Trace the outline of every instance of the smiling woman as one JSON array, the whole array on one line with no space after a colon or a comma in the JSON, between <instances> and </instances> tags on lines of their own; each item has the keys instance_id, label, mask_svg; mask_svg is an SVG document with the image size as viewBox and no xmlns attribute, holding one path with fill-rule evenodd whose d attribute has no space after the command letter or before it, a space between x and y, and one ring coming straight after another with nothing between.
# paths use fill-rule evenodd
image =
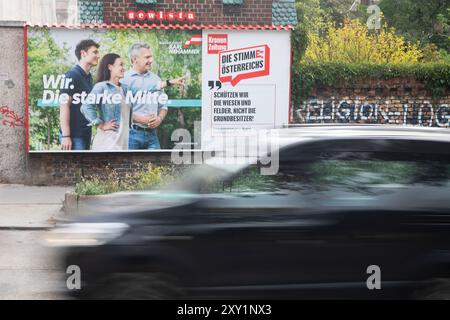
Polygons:
<instances>
[{"instance_id":1,"label":"smiling woman","mask_svg":"<svg viewBox=\"0 0 450 320\"><path fill-rule=\"evenodd\" d=\"M108 53L103 57L97 70L97 82L90 94L92 102L87 100L81 107L81 111L89 122L89 126L97 126L98 129L93 142L93 150L128 150L129 126L131 111L131 106L125 100L125 93L119 81L124 77L124 64L122 58L118 55L114 53Z\"/></svg>"}]
</instances>

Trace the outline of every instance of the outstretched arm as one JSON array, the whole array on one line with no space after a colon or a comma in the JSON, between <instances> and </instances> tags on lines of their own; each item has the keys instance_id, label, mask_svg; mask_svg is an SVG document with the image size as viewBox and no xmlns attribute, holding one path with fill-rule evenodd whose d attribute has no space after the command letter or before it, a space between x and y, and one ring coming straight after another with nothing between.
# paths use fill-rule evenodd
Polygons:
<instances>
[{"instance_id":1,"label":"outstretched arm","mask_svg":"<svg viewBox=\"0 0 450 320\"><path fill-rule=\"evenodd\" d=\"M170 85L174 85L183 86L185 85L186 78L185 76L177 78L168 80L170 84ZM161 89L163 89L167 87L167 85L166 81L161 81L160 85Z\"/></svg>"}]
</instances>

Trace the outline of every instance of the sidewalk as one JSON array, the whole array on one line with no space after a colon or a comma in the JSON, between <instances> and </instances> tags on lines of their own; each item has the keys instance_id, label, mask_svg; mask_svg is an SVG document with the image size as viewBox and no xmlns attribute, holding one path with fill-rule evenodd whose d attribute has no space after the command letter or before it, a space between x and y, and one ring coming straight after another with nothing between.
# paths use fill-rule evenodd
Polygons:
<instances>
[{"instance_id":1,"label":"sidewalk","mask_svg":"<svg viewBox=\"0 0 450 320\"><path fill-rule=\"evenodd\" d=\"M5 184L0 184L0 230L11 229L11 230L32 229L45 229L53 227L56 222L56 218L60 217L65 214L61 210L66 192L74 189L70 187L43 187Z\"/></svg>"}]
</instances>

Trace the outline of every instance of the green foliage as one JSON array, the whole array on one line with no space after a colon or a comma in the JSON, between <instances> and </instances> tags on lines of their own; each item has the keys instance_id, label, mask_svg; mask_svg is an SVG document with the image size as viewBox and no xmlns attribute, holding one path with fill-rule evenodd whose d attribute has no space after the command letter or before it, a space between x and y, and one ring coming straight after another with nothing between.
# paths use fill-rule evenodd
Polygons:
<instances>
[{"instance_id":1,"label":"green foliage","mask_svg":"<svg viewBox=\"0 0 450 320\"><path fill-rule=\"evenodd\" d=\"M67 59L68 57L68 50L66 47L60 48L51 37L47 29L32 29L28 36L28 72L29 94L28 99L30 118L29 129L30 127L30 150L51 150L57 148L58 140L59 118L59 109L55 108L41 108L37 106L38 99L42 99L43 89L43 75L58 75L63 74L69 70L70 64Z\"/></svg>"},{"instance_id":2,"label":"green foliage","mask_svg":"<svg viewBox=\"0 0 450 320\"><path fill-rule=\"evenodd\" d=\"M103 178L97 177L92 177L89 179L84 179L75 186L75 192L79 195L101 195L115 192L119 191L116 184L112 183L106 183Z\"/></svg>"},{"instance_id":3,"label":"green foliage","mask_svg":"<svg viewBox=\"0 0 450 320\"><path fill-rule=\"evenodd\" d=\"M171 166L154 166L150 164L144 169L133 173L129 173L122 177L116 170L108 168L104 174L96 174L85 177L78 183L76 184L75 191L78 195L100 195L123 191L147 190L156 188L173 180L175 173L175 168Z\"/></svg>"},{"instance_id":4,"label":"green foliage","mask_svg":"<svg viewBox=\"0 0 450 320\"><path fill-rule=\"evenodd\" d=\"M300 61L308 45L308 35L313 32L318 33L323 22L324 16L324 11L320 7L320 0L296 0L296 6L298 21L297 27L293 30L291 39L292 43L293 57L293 61Z\"/></svg>"},{"instance_id":5,"label":"green foliage","mask_svg":"<svg viewBox=\"0 0 450 320\"><path fill-rule=\"evenodd\" d=\"M229 191L237 193L248 192L272 192L276 190L276 186L275 182L271 176L265 175L260 174L260 168L256 167L252 167L243 172L235 179L230 187Z\"/></svg>"},{"instance_id":6,"label":"green foliage","mask_svg":"<svg viewBox=\"0 0 450 320\"><path fill-rule=\"evenodd\" d=\"M417 45L405 41L404 37L396 35L394 30L385 26L378 32L374 33L369 31L367 26L356 19L354 20L345 20L342 26L336 28L335 24L330 22L325 25L322 36L314 33L310 34L308 47L303 58L304 61L311 62L340 62L363 63L376 63L380 64L389 63L416 63L424 59L424 55ZM428 51L431 51L431 46Z\"/></svg>"},{"instance_id":7,"label":"green foliage","mask_svg":"<svg viewBox=\"0 0 450 320\"><path fill-rule=\"evenodd\" d=\"M294 31L293 40L294 59L293 64L293 92L294 104L299 104L304 99L310 96L313 87L333 86L339 83L346 83L350 85L358 81L370 78L380 78L387 79L397 77L414 78L423 82L435 98L445 94L450 86L450 56L448 52L431 43L424 45L408 42L406 37L396 34L395 29L385 26L378 32L369 31L366 25L357 20L344 20L343 24L339 26L328 19L326 11L320 6L325 0L307 0L298 2L300 30ZM321 13L325 18L320 18Z\"/></svg>"},{"instance_id":8,"label":"green foliage","mask_svg":"<svg viewBox=\"0 0 450 320\"><path fill-rule=\"evenodd\" d=\"M326 186L335 184L347 188L356 190L361 189L362 185L391 184L412 184L417 170L414 163L395 161L379 161L373 160L369 161L363 160L328 160L315 162L304 169L314 177L313 184L320 186Z\"/></svg>"},{"instance_id":9,"label":"green foliage","mask_svg":"<svg viewBox=\"0 0 450 320\"><path fill-rule=\"evenodd\" d=\"M131 186L132 189L142 190L154 188L159 186L163 183L168 183L174 179L174 168L169 166L161 166L153 167L150 163L146 169L140 172L134 177L135 181L135 185Z\"/></svg>"},{"instance_id":10,"label":"green foliage","mask_svg":"<svg viewBox=\"0 0 450 320\"><path fill-rule=\"evenodd\" d=\"M354 0L320 0L320 7L322 8L325 17L330 20L337 23L343 23L345 19L349 18L353 18L359 15L365 18L365 12L366 6L360 6L360 11L355 13L348 11L354 2Z\"/></svg>"},{"instance_id":11,"label":"green foliage","mask_svg":"<svg viewBox=\"0 0 450 320\"><path fill-rule=\"evenodd\" d=\"M342 24L346 18L365 18L366 14L361 5L360 10L356 13L350 12L349 10L354 0L296 0L296 4L298 23L292 35L293 61L300 61L310 41L311 35L321 36L328 22L332 22L338 24Z\"/></svg>"},{"instance_id":12,"label":"green foliage","mask_svg":"<svg viewBox=\"0 0 450 320\"><path fill-rule=\"evenodd\" d=\"M313 62L315 63L302 62L296 67L293 79L293 97L300 99L294 102L298 104L303 99L309 96L313 87L332 86L341 82L350 84L360 80L367 79L372 77L377 78L388 79L397 77L408 78L414 78L424 82L428 90L436 97L442 96L450 86L450 64L444 63L410 64L375 64L371 63L357 64L345 62Z\"/></svg>"},{"instance_id":13,"label":"green foliage","mask_svg":"<svg viewBox=\"0 0 450 320\"><path fill-rule=\"evenodd\" d=\"M425 57L416 44L412 44L408 42L402 37L395 34L394 30L385 27L377 33L372 33L368 30L367 25L363 24L358 20L346 20L343 26L337 28L334 24L330 22L325 25L323 35L318 35L312 32L309 36L309 44L302 61L315 62L329 62L374 63L417 63Z\"/></svg>"},{"instance_id":14,"label":"green foliage","mask_svg":"<svg viewBox=\"0 0 450 320\"><path fill-rule=\"evenodd\" d=\"M450 49L450 6L448 0L435 0L431 1L415 0L381 0L379 5L389 25L394 27L398 33L404 36L410 41L419 41L423 44L433 43L448 52Z\"/></svg>"},{"instance_id":15,"label":"green foliage","mask_svg":"<svg viewBox=\"0 0 450 320\"><path fill-rule=\"evenodd\" d=\"M275 179L274 181L275 176L262 175L260 172L260 168L256 166L252 166L239 173L239 175L231 178L227 177L223 179L218 179L215 176L207 177L201 187L200 193L242 193L265 192L273 192L277 190L277 185Z\"/></svg>"}]
</instances>

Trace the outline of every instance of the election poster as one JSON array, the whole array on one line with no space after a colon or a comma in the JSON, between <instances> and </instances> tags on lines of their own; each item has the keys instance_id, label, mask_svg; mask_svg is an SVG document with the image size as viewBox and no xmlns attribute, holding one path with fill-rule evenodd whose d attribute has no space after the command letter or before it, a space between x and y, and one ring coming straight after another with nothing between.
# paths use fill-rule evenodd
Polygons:
<instances>
[{"instance_id":1,"label":"election poster","mask_svg":"<svg viewBox=\"0 0 450 320\"><path fill-rule=\"evenodd\" d=\"M290 66L290 31L280 30L244 30L161 28L76 28L28 26L25 34L26 56L27 110L27 139L29 152L135 152L170 151L182 143L185 148L196 150L208 149L209 144L225 134L238 136L249 130L269 129L287 125L289 117ZM188 131L192 141L180 141L176 133L178 129Z\"/></svg>"},{"instance_id":2,"label":"election poster","mask_svg":"<svg viewBox=\"0 0 450 320\"><path fill-rule=\"evenodd\" d=\"M290 31L206 30L203 34L203 51L202 68L203 72L202 91L202 146L207 149L209 144L213 144L218 137L225 136L243 136L249 131L275 128L288 124L289 114L290 70Z\"/></svg>"},{"instance_id":3,"label":"election poster","mask_svg":"<svg viewBox=\"0 0 450 320\"><path fill-rule=\"evenodd\" d=\"M113 28L76 29L28 27L26 39L27 54L28 108L28 144L30 152L91 152L171 150L175 143L170 137L176 128L183 128L193 133L195 122L201 121L201 44L201 30L176 30Z\"/></svg>"}]
</instances>

